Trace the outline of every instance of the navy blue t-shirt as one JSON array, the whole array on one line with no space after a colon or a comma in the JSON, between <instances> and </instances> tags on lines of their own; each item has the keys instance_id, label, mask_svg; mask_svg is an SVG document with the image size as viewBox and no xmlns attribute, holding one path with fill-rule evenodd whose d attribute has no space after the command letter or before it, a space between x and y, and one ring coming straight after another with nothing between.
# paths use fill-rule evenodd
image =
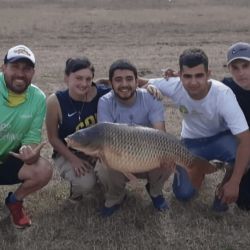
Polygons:
<instances>
[{"instance_id":1,"label":"navy blue t-shirt","mask_svg":"<svg viewBox=\"0 0 250 250\"><path fill-rule=\"evenodd\" d=\"M96 86L97 90L97 95L89 102L74 101L69 95L69 91L67 90L61 91L57 91L56 94L61 108L62 116L62 122L59 126L58 131L58 135L61 140L65 142L64 138L78 130L92 125L97 123L97 109L99 98L110 91L110 88L101 85Z\"/></svg>"},{"instance_id":2,"label":"navy blue t-shirt","mask_svg":"<svg viewBox=\"0 0 250 250\"><path fill-rule=\"evenodd\" d=\"M234 93L236 96L238 102L246 118L249 127L250 129L250 91L245 90L243 89L234 82L232 78L224 78L222 81L224 84L231 88Z\"/></svg>"}]
</instances>

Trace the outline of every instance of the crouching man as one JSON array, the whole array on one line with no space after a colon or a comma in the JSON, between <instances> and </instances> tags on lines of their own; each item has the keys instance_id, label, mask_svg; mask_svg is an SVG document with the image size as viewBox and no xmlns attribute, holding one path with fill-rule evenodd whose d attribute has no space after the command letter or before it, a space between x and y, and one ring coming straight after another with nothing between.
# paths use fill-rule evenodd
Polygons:
<instances>
[{"instance_id":1,"label":"crouching man","mask_svg":"<svg viewBox=\"0 0 250 250\"><path fill-rule=\"evenodd\" d=\"M45 159L40 156L40 150L44 144L41 141L41 134L46 108L45 95L40 89L31 83L35 70L35 58L33 53L30 49L23 45L19 45L9 49L4 59L4 63L0 75L0 164L0 185L9 185L21 183L15 192L9 193L5 200L5 203L10 212L13 224L18 228L23 228L31 225L31 221L25 212L23 206L23 199L28 195L40 189L48 183L52 175L52 169L50 163Z\"/></svg>"}]
</instances>

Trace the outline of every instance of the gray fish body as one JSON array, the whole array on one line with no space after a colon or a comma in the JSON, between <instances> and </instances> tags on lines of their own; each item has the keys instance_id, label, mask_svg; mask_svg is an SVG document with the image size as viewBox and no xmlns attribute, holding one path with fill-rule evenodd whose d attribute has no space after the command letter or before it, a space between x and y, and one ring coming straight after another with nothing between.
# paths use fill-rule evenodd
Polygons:
<instances>
[{"instance_id":1,"label":"gray fish body","mask_svg":"<svg viewBox=\"0 0 250 250\"><path fill-rule=\"evenodd\" d=\"M175 137L170 134L154 129L136 126L129 126L124 124L104 123L100 123L91 127L77 131L66 139L69 147L74 148L87 154L99 157L104 164L109 167L121 172L139 173L148 171L158 167L171 166L177 164L186 168L191 168L195 158Z\"/></svg>"}]
</instances>

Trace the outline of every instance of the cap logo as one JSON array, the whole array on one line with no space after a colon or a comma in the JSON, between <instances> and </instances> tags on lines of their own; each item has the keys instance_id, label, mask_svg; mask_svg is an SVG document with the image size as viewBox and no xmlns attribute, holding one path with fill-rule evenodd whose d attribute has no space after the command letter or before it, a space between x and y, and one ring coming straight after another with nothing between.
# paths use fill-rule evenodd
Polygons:
<instances>
[{"instance_id":1,"label":"cap logo","mask_svg":"<svg viewBox=\"0 0 250 250\"><path fill-rule=\"evenodd\" d=\"M237 49L233 49L232 51L232 54L235 54L241 52L239 51L244 51L248 49L246 48L241 48Z\"/></svg>"},{"instance_id":2,"label":"cap logo","mask_svg":"<svg viewBox=\"0 0 250 250\"><path fill-rule=\"evenodd\" d=\"M23 54L28 56L32 56L31 55L27 50L24 49L26 48L20 48L13 51L17 54Z\"/></svg>"}]
</instances>

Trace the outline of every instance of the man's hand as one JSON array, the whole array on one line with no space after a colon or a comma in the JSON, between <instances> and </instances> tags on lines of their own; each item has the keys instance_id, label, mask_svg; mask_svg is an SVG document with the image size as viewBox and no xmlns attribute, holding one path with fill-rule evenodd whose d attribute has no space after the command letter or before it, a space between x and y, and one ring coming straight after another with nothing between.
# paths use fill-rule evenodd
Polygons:
<instances>
[{"instance_id":1,"label":"man's hand","mask_svg":"<svg viewBox=\"0 0 250 250\"><path fill-rule=\"evenodd\" d=\"M178 77L179 75L179 73L170 68L165 68L167 69L161 69L162 73L162 75L167 81L169 77Z\"/></svg>"},{"instance_id":2,"label":"man's hand","mask_svg":"<svg viewBox=\"0 0 250 250\"><path fill-rule=\"evenodd\" d=\"M222 186L218 188L218 192L217 194L219 199L221 199L222 203L224 203L228 204L236 202L237 199L239 194L239 184L231 182L230 180L227 182Z\"/></svg>"},{"instance_id":3,"label":"man's hand","mask_svg":"<svg viewBox=\"0 0 250 250\"><path fill-rule=\"evenodd\" d=\"M35 147L33 147L30 145L24 145L19 149L19 153L11 152L8 153L10 154L17 158L21 160L26 164L30 165L36 163L38 160L40 156L40 152L42 148L46 143L47 142L43 142L41 143Z\"/></svg>"},{"instance_id":4,"label":"man's hand","mask_svg":"<svg viewBox=\"0 0 250 250\"><path fill-rule=\"evenodd\" d=\"M147 90L152 96L158 100L162 100L163 99L163 95L162 94L157 88L152 85L148 85L146 89L147 89Z\"/></svg>"}]
</instances>

